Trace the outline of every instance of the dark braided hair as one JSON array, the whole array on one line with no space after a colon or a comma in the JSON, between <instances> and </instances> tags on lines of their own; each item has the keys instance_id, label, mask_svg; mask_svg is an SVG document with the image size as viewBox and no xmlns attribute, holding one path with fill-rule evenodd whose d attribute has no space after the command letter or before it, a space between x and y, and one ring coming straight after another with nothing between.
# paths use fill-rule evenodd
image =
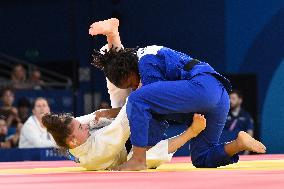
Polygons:
<instances>
[{"instance_id":1,"label":"dark braided hair","mask_svg":"<svg viewBox=\"0 0 284 189\"><path fill-rule=\"evenodd\" d=\"M102 70L111 83L112 83L117 87L119 88L123 83L130 75L133 72L138 74L138 59L137 52L138 48L129 48L117 50L118 49L112 47L109 51L105 50L103 55L101 52L94 50L93 59L92 65Z\"/></svg>"},{"instance_id":2,"label":"dark braided hair","mask_svg":"<svg viewBox=\"0 0 284 189\"><path fill-rule=\"evenodd\" d=\"M43 125L47 128L47 130L53 137L55 141L58 146L64 149L69 149L69 147L67 143L66 144L66 139L70 136L72 132L72 127L71 129L70 124L73 119L73 117L69 114L61 114L47 113L42 117L42 121Z\"/></svg>"}]
</instances>

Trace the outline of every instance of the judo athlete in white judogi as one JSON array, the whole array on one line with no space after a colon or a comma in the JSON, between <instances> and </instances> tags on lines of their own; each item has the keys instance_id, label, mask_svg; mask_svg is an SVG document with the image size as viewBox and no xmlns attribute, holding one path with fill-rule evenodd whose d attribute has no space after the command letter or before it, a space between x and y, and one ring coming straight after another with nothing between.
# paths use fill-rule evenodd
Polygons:
<instances>
[{"instance_id":1,"label":"judo athlete in white judogi","mask_svg":"<svg viewBox=\"0 0 284 189\"><path fill-rule=\"evenodd\" d=\"M109 82L108 87L113 107L123 106L115 119L101 118L97 120L95 116L104 111L100 110L91 114L75 118L67 114L46 114L43 118L43 124L52 135L58 146L67 150L79 160L81 166L89 170L109 170L116 169L118 166L127 161L127 154L125 144L130 135L130 129L126 111L126 103L125 103L128 91L117 88ZM153 147L149 146L147 153L147 168L155 168L164 163L170 161L175 151L189 140L205 129L206 123L205 117L199 114L195 114L193 118L193 123L185 132L178 136L166 140L162 140ZM131 156L131 152L128 157L128 160Z\"/></svg>"},{"instance_id":2,"label":"judo athlete in white judogi","mask_svg":"<svg viewBox=\"0 0 284 189\"><path fill-rule=\"evenodd\" d=\"M127 161L127 154L125 144L130 135L130 129L126 111L126 103L125 103L128 91L117 88L109 82L108 87L113 107L123 106L115 119L109 119L101 117L100 119L96 119L96 115L99 115L102 110L83 116L75 118L67 114L45 114L42 119L43 124L52 135L58 146L67 150L75 157L79 159L80 165L88 170L112 170L117 168L118 166ZM192 124L185 132L178 136L165 140L161 141L152 147L148 147L147 156L147 168L155 168L164 163L170 161L175 151L189 140L205 129L206 123L204 116L195 113ZM131 156L131 152L128 157L128 160Z\"/></svg>"},{"instance_id":3,"label":"judo athlete in white judogi","mask_svg":"<svg viewBox=\"0 0 284 189\"><path fill-rule=\"evenodd\" d=\"M117 108L117 112L113 112L116 116L114 120L105 117L111 117L112 112L105 111L101 110L85 116L75 118L67 114L46 114L43 118L43 124L52 135L58 146L67 150L78 159L82 167L84 167L89 170L109 170L116 169L118 166L127 161L127 154L125 144L130 135L130 131L129 124L126 112L126 99L130 92L130 89L119 89L107 80L107 85L110 96L112 108ZM147 164L146 162L148 168L155 168L164 163L170 161L174 152L192 138L196 137L201 131L205 129L206 123L205 117L199 114L195 114L191 126L182 134L166 140L162 140L154 146L149 146L146 154ZM121 47L121 44L113 44L112 41L113 36L109 33L108 38L109 43L108 48L112 45L116 45L116 47ZM101 21L97 26L110 23L115 25L116 20L112 20L102 23ZM131 156L131 152L128 157L128 160Z\"/></svg>"},{"instance_id":4,"label":"judo athlete in white judogi","mask_svg":"<svg viewBox=\"0 0 284 189\"><path fill-rule=\"evenodd\" d=\"M124 105L116 118L112 121L107 119L101 118L98 122L94 122L95 114L91 114L81 117L75 118L67 114L63 114L59 115L50 113L43 116L43 124L52 135L58 146L65 149L69 149L70 153L79 159L81 166L89 170L111 170L116 168L127 160L127 154L125 144L130 135L130 130L126 112L126 106ZM147 168L155 168L164 163L170 161L174 152L192 138L197 135L192 135L193 132L198 133L205 129L206 123L204 116L195 113L192 124L185 132L178 136L166 140L162 140L153 147L149 147L147 154ZM98 127L105 126L102 128Z\"/></svg>"}]
</instances>

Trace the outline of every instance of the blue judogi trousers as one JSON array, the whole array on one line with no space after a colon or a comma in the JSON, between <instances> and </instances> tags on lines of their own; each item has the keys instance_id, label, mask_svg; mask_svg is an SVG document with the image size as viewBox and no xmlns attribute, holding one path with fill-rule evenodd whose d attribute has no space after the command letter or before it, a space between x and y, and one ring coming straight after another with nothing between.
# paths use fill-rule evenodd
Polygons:
<instances>
[{"instance_id":1,"label":"blue judogi trousers","mask_svg":"<svg viewBox=\"0 0 284 189\"><path fill-rule=\"evenodd\" d=\"M192 164L197 167L217 167L227 165L238 161L238 155L230 157L224 152L224 144L219 144L219 139L223 130L229 109L229 96L223 85L210 73L201 73L188 80L166 81L159 81L143 86L139 89L131 93L128 99L127 106L127 113L130 125L131 133L131 141L134 146L142 147L151 146L162 140L165 129L162 123L156 120L154 115L165 115L180 114L185 115L191 113L199 113L204 114L207 121L206 129L190 141ZM184 124L189 124L188 120L193 119L188 115L188 119L184 121Z\"/></svg>"}]
</instances>

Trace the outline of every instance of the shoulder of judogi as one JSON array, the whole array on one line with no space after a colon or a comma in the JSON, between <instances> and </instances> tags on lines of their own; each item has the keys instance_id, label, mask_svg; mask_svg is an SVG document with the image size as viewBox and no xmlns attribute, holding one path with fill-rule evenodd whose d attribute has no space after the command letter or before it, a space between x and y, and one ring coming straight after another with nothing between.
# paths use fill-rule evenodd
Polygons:
<instances>
[{"instance_id":1,"label":"shoulder of judogi","mask_svg":"<svg viewBox=\"0 0 284 189\"><path fill-rule=\"evenodd\" d=\"M153 46L148 46L144 48L139 48L137 52L138 59L140 60L143 56L148 55L157 55L158 51L162 49L163 47L164 46L151 45Z\"/></svg>"}]
</instances>

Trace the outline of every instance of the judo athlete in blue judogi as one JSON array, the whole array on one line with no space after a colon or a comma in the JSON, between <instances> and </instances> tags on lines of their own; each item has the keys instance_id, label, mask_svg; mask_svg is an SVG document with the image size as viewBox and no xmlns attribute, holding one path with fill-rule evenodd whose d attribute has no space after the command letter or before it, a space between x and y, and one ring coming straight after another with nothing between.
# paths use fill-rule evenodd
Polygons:
<instances>
[{"instance_id":1,"label":"judo athlete in blue judogi","mask_svg":"<svg viewBox=\"0 0 284 189\"><path fill-rule=\"evenodd\" d=\"M131 130L131 141L133 145L133 156L130 160L120 167L120 170L141 170L145 168L145 151L148 146L153 146L162 139L166 128L164 122L157 118L161 117L165 120L172 120L178 117L183 117L183 124L189 124L190 118L190 113L197 112L205 115L207 122L206 130L190 141L192 162L195 167L217 167L227 165L238 161L238 157L237 153L244 150L248 150L263 153L265 152L265 146L248 135L244 132L240 132L236 140L226 144L219 144L219 139L225 124L227 114L229 110L229 98L228 93L231 89L230 82L224 77L215 71L209 64L193 59L187 55L165 47L157 46L149 46L149 47L137 49L128 49L116 51L111 50L104 55L94 55L94 65L103 69L107 78L119 88L129 88L136 89L140 83L142 86L130 94L127 104L127 114Z\"/></svg>"},{"instance_id":2,"label":"judo athlete in blue judogi","mask_svg":"<svg viewBox=\"0 0 284 189\"><path fill-rule=\"evenodd\" d=\"M231 89L230 82L225 78L214 70L209 64L194 59L187 55L162 46L149 46L145 48L127 49L122 49L122 45L120 39L118 30L119 22L117 19L110 19L92 24L89 30L90 35L96 35L101 34L106 35L109 47L115 47L103 53L94 50L94 58L93 65L103 70L109 82L119 88L124 89L131 88L133 91L128 98L127 107L127 112L131 133L131 141L133 145L133 155L131 159L120 167L119 170L141 170L146 169L146 150L163 139L167 120L178 122L182 124L190 125L192 113L200 113L204 115L207 121L207 125L204 131L194 131L194 128L190 129L192 134L190 143L191 147L191 156L193 165L197 167L216 167L233 163L238 161L238 152L245 150L261 153L265 153L266 148L263 144L257 141L245 132L241 131L236 139L226 144L219 144L219 139L225 124L227 114L229 110L229 98L228 93ZM101 113L101 116L112 117L117 110L110 110Z\"/></svg>"},{"instance_id":3,"label":"judo athlete in blue judogi","mask_svg":"<svg viewBox=\"0 0 284 189\"><path fill-rule=\"evenodd\" d=\"M180 113L184 114L193 112L197 112L205 115L207 122L206 129L198 136L190 141L192 162L197 167L216 167L233 163L238 162L238 155L229 156L224 150L224 144L217 144L223 129L229 109L229 99L228 92L231 90L229 81L215 71L209 64L195 60L184 54L165 47L151 46L138 50L138 54L139 62L138 67L141 79L142 87L129 96L127 107L127 113L131 129L131 141L133 145L139 147L152 146L163 139L155 135L151 136L151 133L160 133L160 137L166 131L164 127L159 126L159 122L153 120L152 113L167 115L169 120L172 113ZM188 115L184 123L187 124L191 117Z\"/></svg>"}]
</instances>

